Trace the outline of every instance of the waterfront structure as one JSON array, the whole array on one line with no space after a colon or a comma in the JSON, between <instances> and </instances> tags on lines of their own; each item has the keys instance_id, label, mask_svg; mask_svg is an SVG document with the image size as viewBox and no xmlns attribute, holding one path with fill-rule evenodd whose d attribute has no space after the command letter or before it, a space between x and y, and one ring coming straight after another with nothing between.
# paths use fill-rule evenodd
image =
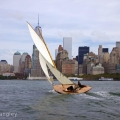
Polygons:
<instances>
[{"instance_id":1,"label":"waterfront structure","mask_svg":"<svg viewBox=\"0 0 120 120\"><path fill-rule=\"evenodd\" d=\"M58 50L58 52L62 51L63 49L62 45L59 45Z\"/></svg>"},{"instance_id":2,"label":"waterfront structure","mask_svg":"<svg viewBox=\"0 0 120 120\"><path fill-rule=\"evenodd\" d=\"M67 51L68 53L69 60L70 59L72 59L72 38L70 37L64 37L63 40L63 49Z\"/></svg>"},{"instance_id":3,"label":"waterfront structure","mask_svg":"<svg viewBox=\"0 0 120 120\"><path fill-rule=\"evenodd\" d=\"M55 61L58 53L58 49L56 49L55 52Z\"/></svg>"},{"instance_id":4,"label":"waterfront structure","mask_svg":"<svg viewBox=\"0 0 120 120\"><path fill-rule=\"evenodd\" d=\"M13 58L13 63L14 69L14 73L19 73L20 72L19 68L19 64L21 56L21 53L17 51L17 52L14 53Z\"/></svg>"},{"instance_id":5,"label":"waterfront structure","mask_svg":"<svg viewBox=\"0 0 120 120\"><path fill-rule=\"evenodd\" d=\"M120 41L116 42L116 47L118 47L119 49L119 56L120 58Z\"/></svg>"},{"instance_id":6,"label":"waterfront structure","mask_svg":"<svg viewBox=\"0 0 120 120\"><path fill-rule=\"evenodd\" d=\"M105 61L103 64L105 71L105 73L120 73L120 71L119 71L117 66L119 66L120 62L119 52L119 48L118 47L114 47L111 52L109 56L109 59L107 63Z\"/></svg>"},{"instance_id":7,"label":"waterfront structure","mask_svg":"<svg viewBox=\"0 0 120 120\"><path fill-rule=\"evenodd\" d=\"M1 60L0 63L0 65L5 64L7 64L7 61L5 60Z\"/></svg>"},{"instance_id":8,"label":"waterfront structure","mask_svg":"<svg viewBox=\"0 0 120 120\"><path fill-rule=\"evenodd\" d=\"M119 64L120 61L119 56L119 48L118 47L114 47L111 52L110 55L109 63L112 64Z\"/></svg>"},{"instance_id":9,"label":"waterfront structure","mask_svg":"<svg viewBox=\"0 0 120 120\"><path fill-rule=\"evenodd\" d=\"M67 60L62 60L61 62L62 66L60 67L62 67L62 71L60 71L64 74L71 75L71 74L75 74L75 64L74 60L69 60L71 59Z\"/></svg>"},{"instance_id":10,"label":"waterfront structure","mask_svg":"<svg viewBox=\"0 0 120 120\"><path fill-rule=\"evenodd\" d=\"M98 52L99 62L102 63L103 63L103 56L102 49L103 51L102 45L99 45Z\"/></svg>"},{"instance_id":11,"label":"waterfront structure","mask_svg":"<svg viewBox=\"0 0 120 120\"><path fill-rule=\"evenodd\" d=\"M75 57L74 59L73 57L74 65L74 71L75 69L74 74L77 75L78 73L78 62Z\"/></svg>"},{"instance_id":12,"label":"waterfront structure","mask_svg":"<svg viewBox=\"0 0 120 120\"><path fill-rule=\"evenodd\" d=\"M0 67L0 74L7 73L5 72L10 72L10 65L8 64L1 64Z\"/></svg>"},{"instance_id":13,"label":"waterfront structure","mask_svg":"<svg viewBox=\"0 0 120 120\"><path fill-rule=\"evenodd\" d=\"M84 74L83 70L84 72L83 67L84 69L83 64L79 64L78 67L78 69L77 74L80 75L86 74L86 71Z\"/></svg>"},{"instance_id":14,"label":"waterfront structure","mask_svg":"<svg viewBox=\"0 0 120 120\"><path fill-rule=\"evenodd\" d=\"M35 45L33 45L33 49L32 60L32 66L31 73L31 77L39 77L40 75L40 69L39 56L39 52Z\"/></svg>"},{"instance_id":15,"label":"waterfront structure","mask_svg":"<svg viewBox=\"0 0 120 120\"><path fill-rule=\"evenodd\" d=\"M90 53L89 52L89 47L85 46L83 47L79 47L78 52L78 64L82 64L83 62L84 54Z\"/></svg>"},{"instance_id":16,"label":"waterfront structure","mask_svg":"<svg viewBox=\"0 0 120 120\"><path fill-rule=\"evenodd\" d=\"M64 74L69 74L69 75L78 73L76 72L78 67L78 62L75 60L70 60L68 56L68 52L65 50L60 51L57 55L56 60L56 66L58 70Z\"/></svg>"},{"instance_id":17,"label":"waterfront structure","mask_svg":"<svg viewBox=\"0 0 120 120\"><path fill-rule=\"evenodd\" d=\"M64 60L68 60L68 52L65 50L61 50L63 51L58 52L56 59L56 66L59 71L62 72L62 61Z\"/></svg>"},{"instance_id":18,"label":"waterfront structure","mask_svg":"<svg viewBox=\"0 0 120 120\"><path fill-rule=\"evenodd\" d=\"M109 53L108 48L103 48L102 51L102 53L108 53L108 51Z\"/></svg>"},{"instance_id":19,"label":"waterfront structure","mask_svg":"<svg viewBox=\"0 0 120 120\"><path fill-rule=\"evenodd\" d=\"M102 65L100 63L96 64L92 63L88 63L87 66L87 74L97 75L98 74L103 74L104 72L104 67L102 67Z\"/></svg>"},{"instance_id":20,"label":"waterfront structure","mask_svg":"<svg viewBox=\"0 0 120 120\"><path fill-rule=\"evenodd\" d=\"M19 64L20 64L19 67L20 65L19 69L20 67L20 73L24 73L25 71L24 72L25 68L25 59L28 54L27 52L24 52L21 56Z\"/></svg>"},{"instance_id":21,"label":"waterfront structure","mask_svg":"<svg viewBox=\"0 0 120 120\"><path fill-rule=\"evenodd\" d=\"M14 69L14 66L12 65L10 65L10 73L13 73Z\"/></svg>"},{"instance_id":22,"label":"waterfront structure","mask_svg":"<svg viewBox=\"0 0 120 120\"><path fill-rule=\"evenodd\" d=\"M101 64L105 62L108 62L109 57L109 53L108 50L109 52L108 48L102 48L102 45L99 45L98 52L99 61Z\"/></svg>"},{"instance_id":23,"label":"waterfront structure","mask_svg":"<svg viewBox=\"0 0 120 120\"><path fill-rule=\"evenodd\" d=\"M7 72L8 72L12 73L13 71L13 65L8 64L6 60L1 60L0 63L0 74L2 75Z\"/></svg>"},{"instance_id":24,"label":"waterfront structure","mask_svg":"<svg viewBox=\"0 0 120 120\"><path fill-rule=\"evenodd\" d=\"M116 47L120 48L120 41L119 41L117 42L116 43Z\"/></svg>"},{"instance_id":25,"label":"waterfront structure","mask_svg":"<svg viewBox=\"0 0 120 120\"><path fill-rule=\"evenodd\" d=\"M83 72L82 70L83 74L87 74L87 71L90 71L87 69L92 69L86 66L89 64L91 64L89 66L95 65L99 63L99 60L98 55L94 54L96 53L90 52L86 54L84 54L84 56L83 67L82 65L83 69L82 68Z\"/></svg>"},{"instance_id":26,"label":"waterfront structure","mask_svg":"<svg viewBox=\"0 0 120 120\"><path fill-rule=\"evenodd\" d=\"M109 62L110 54L108 52L104 52L106 53L103 53L103 64L104 62L107 63Z\"/></svg>"},{"instance_id":27,"label":"waterfront structure","mask_svg":"<svg viewBox=\"0 0 120 120\"><path fill-rule=\"evenodd\" d=\"M28 76L31 72L31 69L32 65L31 56L29 55L28 54L25 58L25 72Z\"/></svg>"}]
</instances>

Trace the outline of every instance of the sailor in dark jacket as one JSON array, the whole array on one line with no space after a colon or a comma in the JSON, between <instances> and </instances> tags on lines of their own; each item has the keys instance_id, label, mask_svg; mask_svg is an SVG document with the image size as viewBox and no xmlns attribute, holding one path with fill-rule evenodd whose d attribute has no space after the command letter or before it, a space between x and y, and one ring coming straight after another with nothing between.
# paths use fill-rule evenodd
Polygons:
<instances>
[{"instance_id":1,"label":"sailor in dark jacket","mask_svg":"<svg viewBox=\"0 0 120 120\"><path fill-rule=\"evenodd\" d=\"M81 88L85 87L85 85L81 85L80 81L78 81L78 86Z\"/></svg>"}]
</instances>

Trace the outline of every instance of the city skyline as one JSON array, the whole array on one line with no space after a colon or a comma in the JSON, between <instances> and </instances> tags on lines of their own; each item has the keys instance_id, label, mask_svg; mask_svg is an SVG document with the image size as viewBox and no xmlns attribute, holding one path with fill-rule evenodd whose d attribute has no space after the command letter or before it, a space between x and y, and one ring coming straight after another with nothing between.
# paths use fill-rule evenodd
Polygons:
<instances>
[{"instance_id":1,"label":"city skyline","mask_svg":"<svg viewBox=\"0 0 120 120\"><path fill-rule=\"evenodd\" d=\"M13 54L18 50L21 54L26 52L32 56L32 50L33 42L28 29L26 22L27 21L35 28L38 24L38 13L39 15L39 25L42 29L43 36L54 59L55 57L55 50L59 45L63 43L63 37L72 37L72 56L75 57L78 53L78 47L83 46L89 46L91 51L95 52L97 55L99 45L102 45L104 47L109 48L109 52L111 52L112 48L116 46L116 42L119 41L120 37L119 32L120 32L119 28L120 24L119 20L120 16L119 14L120 6L120 1L118 0L111 1L107 0L98 0L97 2L94 0L89 1L89 0L84 1L80 0L71 1L67 0L63 2L59 0L55 1L56 0L46 1L41 1L36 0L36 4L33 0L30 0L28 4L28 2L23 0L19 1L11 0L13 1L1 1L0 8L0 16L1 14L0 23L0 60L5 59L9 64L13 64ZM23 9L21 9L21 5ZM33 3L34 2L34 6Z\"/></svg>"}]
</instances>

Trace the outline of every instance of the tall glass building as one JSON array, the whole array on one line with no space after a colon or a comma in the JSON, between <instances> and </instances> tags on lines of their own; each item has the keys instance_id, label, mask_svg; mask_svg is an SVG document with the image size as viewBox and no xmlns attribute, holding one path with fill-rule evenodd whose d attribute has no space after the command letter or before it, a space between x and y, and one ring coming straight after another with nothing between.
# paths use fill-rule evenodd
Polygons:
<instances>
[{"instance_id":1,"label":"tall glass building","mask_svg":"<svg viewBox=\"0 0 120 120\"><path fill-rule=\"evenodd\" d=\"M103 54L104 52L108 52L108 48L103 48L102 50Z\"/></svg>"},{"instance_id":2,"label":"tall glass building","mask_svg":"<svg viewBox=\"0 0 120 120\"><path fill-rule=\"evenodd\" d=\"M63 49L67 51L68 53L69 60L70 59L72 59L72 38L70 37L64 37L63 40Z\"/></svg>"},{"instance_id":3,"label":"tall glass building","mask_svg":"<svg viewBox=\"0 0 120 120\"><path fill-rule=\"evenodd\" d=\"M116 42L116 47L119 47L120 49L120 41Z\"/></svg>"},{"instance_id":4,"label":"tall glass building","mask_svg":"<svg viewBox=\"0 0 120 120\"><path fill-rule=\"evenodd\" d=\"M14 53L13 58L13 63L14 69L14 73L18 73L19 71L19 62L21 58L21 53L17 51L17 52Z\"/></svg>"},{"instance_id":5,"label":"tall glass building","mask_svg":"<svg viewBox=\"0 0 120 120\"><path fill-rule=\"evenodd\" d=\"M82 64L83 63L83 59L84 55L85 54L89 53L89 47L85 46L83 47L79 47L78 50L78 64Z\"/></svg>"},{"instance_id":6,"label":"tall glass building","mask_svg":"<svg viewBox=\"0 0 120 120\"><path fill-rule=\"evenodd\" d=\"M36 46L35 45L34 43L33 48L32 59L32 63L31 76L34 77L38 77L43 76L43 72L39 62L39 52ZM38 35L40 38L42 34L42 30L40 26L39 25L39 17L38 19L38 26L35 27L35 31Z\"/></svg>"}]
</instances>

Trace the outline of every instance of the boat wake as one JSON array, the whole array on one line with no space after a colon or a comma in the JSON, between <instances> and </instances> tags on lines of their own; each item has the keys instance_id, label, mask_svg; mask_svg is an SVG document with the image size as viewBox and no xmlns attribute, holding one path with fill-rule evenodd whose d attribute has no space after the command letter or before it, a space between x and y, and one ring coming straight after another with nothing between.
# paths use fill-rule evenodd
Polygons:
<instances>
[{"instance_id":1,"label":"boat wake","mask_svg":"<svg viewBox=\"0 0 120 120\"><path fill-rule=\"evenodd\" d=\"M87 93L85 94L80 94L80 96L81 96L88 99L90 99L101 100L104 99L98 96L94 93L88 93L90 94Z\"/></svg>"},{"instance_id":2,"label":"boat wake","mask_svg":"<svg viewBox=\"0 0 120 120\"><path fill-rule=\"evenodd\" d=\"M92 99L101 100L108 99L112 99L119 100L120 102L120 93L114 93L106 91L100 91L96 92L91 92L84 94L80 94L80 96L83 96L85 98Z\"/></svg>"},{"instance_id":3,"label":"boat wake","mask_svg":"<svg viewBox=\"0 0 120 120\"><path fill-rule=\"evenodd\" d=\"M50 90L47 92L51 93L55 93L57 92L53 89L54 90Z\"/></svg>"}]
</instances>

